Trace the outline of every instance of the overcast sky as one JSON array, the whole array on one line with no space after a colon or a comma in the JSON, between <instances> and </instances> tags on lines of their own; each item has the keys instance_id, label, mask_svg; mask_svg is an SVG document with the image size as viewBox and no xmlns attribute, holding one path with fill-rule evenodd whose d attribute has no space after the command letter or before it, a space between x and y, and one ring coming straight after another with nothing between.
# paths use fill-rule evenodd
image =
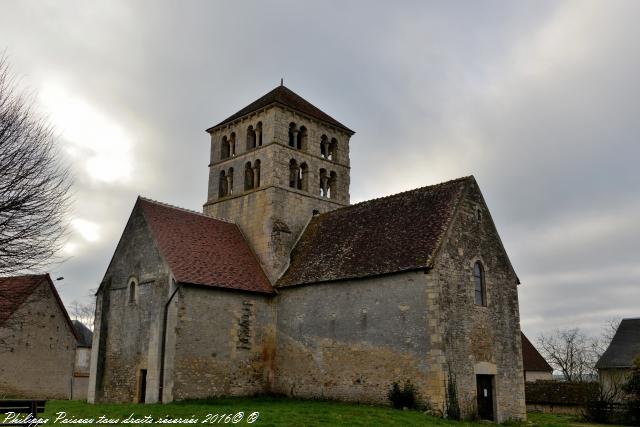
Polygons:
<instances>
[{"instance_id":1,"label":"overcast sky","mask_svg":"<svg viewBox=\"0 0 640 427\"><path fill-rule=\"evenodd\" d=\"M285 85L358 133L351 140L351 201L356 202L472 174L477 179L522 285L519 289L522 328L530 337L557 327L582 327L594 333L610 318L640 316L640 34L638 1L471 1L459 2L283 1L227 2L217 1L4 1L0 15L0 45L24 87L38 94L38 107L57 128L58 140L75 174L72 232L63 254L70 258L52 273L66 277L59 286L64 302L81 301L99 284L138 194L199 211L206 198L209 140L205 130L274 88L284 76Z\"/></svg>"}]
</instances>

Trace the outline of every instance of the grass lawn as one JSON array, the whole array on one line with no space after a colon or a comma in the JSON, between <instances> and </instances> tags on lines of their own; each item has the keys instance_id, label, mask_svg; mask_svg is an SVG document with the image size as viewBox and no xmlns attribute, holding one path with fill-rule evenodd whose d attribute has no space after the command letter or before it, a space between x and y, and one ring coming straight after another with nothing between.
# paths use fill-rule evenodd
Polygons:
<instances>
[{"instance_id":1,"label":"grass lawn","mask_svg":"<svg viewBox=\"0 0 640 427\"><path fill-rule=\"evenodd\" d=\"M194 418L198 420L197 425L216 424L225 424L222 414L233 416L239 412L244 412L244 417L235 425L251 425L247 422L250 414L259 411L259 416L252 425L258 426L427 426L468 427L487 426L487 422L456 422L428 416L418 411L402 411L389 408L324 401L297 400L274 397L258 397L256 398L229 398L176 402L164 405L157 404L149 405L124 404L112 405L105 404L93 405L77 401L49 401L46 406L46 411L42 417L50 419L45 425L53 424L58 412L66 412L67 425L102 425L106 423L91 422L79 424L67 422L76 419L93 419L97 421L101 415L113 420L118 419L120 424L133 413L135 418L142 419L146 416L152 417L157 424L161 418L184 419ZM510 425L518 425L536 427L590 427L594 424L579 423L576 417L530 413L526 423ZM204 422L209 414L218 414L218 418L208 417L208 423ZM195 425L192 423L169 423L169 425ZM0 422L4 422L4 415L0 415ZM227 424L232 425L231 419L227 419ZM129 425L142 423L130 422ZM56 424L64 424L60 420Z\"/></svg>"}]
</instances>

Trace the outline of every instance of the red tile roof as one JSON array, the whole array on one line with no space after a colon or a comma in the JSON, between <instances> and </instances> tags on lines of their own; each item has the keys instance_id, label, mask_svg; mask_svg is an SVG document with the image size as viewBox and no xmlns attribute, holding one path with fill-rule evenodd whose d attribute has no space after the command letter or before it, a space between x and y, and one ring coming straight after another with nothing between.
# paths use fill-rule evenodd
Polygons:
<instances>
[{"instance_id":1,"label":"red tile roof","mask_svg":"<svg viewBox=\"0 0 640 427\"><path fill-rule=\"evenodd\" d=\"M476 182L473 177L463 177L455 180L349 206L316 216L311 221L292 252L290 267L278 282L277 287L370 276L431 267L432 259L449 224L466 185Z\"/></svg>"},{"instance_id":2,"label":"red tile roof","mask_svg":"<svg viewBox=\"0 0 640 427\"><path fill-rule=\"evenodd\" d=\"M212 218L199 213L175 207L140 197L135 205L140 207L159 248L161 254L169 266L176 280L182 283L264 293L271 293L275 292L238 227L232 223Z\"/></svg>"},{"instance_id":3,"label":"red tile roof","mask_svg":"<svg viewBox=\"0 0 640 427\"><path fill-rule=\"evenodd\" d=\"M523 371L537 371L552 372L553 369L547 362L544 358L537 350L524 334L521 332L522 347L523 365Z\"/></svg>"},{"instance_id":4,"label":"red tile roof","mask_svg":"<svg viewBox=\"0 0 640 427\"><path fill-rule=\"evenodd\" d=\"M0 277L0 326L3 325L40 285L47 284L50 288L68 324L73 335L78 339L78 334L51 279L48 274L42 274L40 275L29 275L6 277Z\"/></svg>"},{"instance_id":5,"label":"red tile roof","mask_svg":"<svg viewBox=\"0 0 640 427\"><path fill-rule=\"evenodd\" d=\"M338 127L352 134L354 132L295 93L286 87L282 85L277 87L260 98L221 122L207 129L208 132L217 127L237 119L250 113L275 103L288 107L303 113L311 117L321 120Z\"/></svg>"}]
</instances>

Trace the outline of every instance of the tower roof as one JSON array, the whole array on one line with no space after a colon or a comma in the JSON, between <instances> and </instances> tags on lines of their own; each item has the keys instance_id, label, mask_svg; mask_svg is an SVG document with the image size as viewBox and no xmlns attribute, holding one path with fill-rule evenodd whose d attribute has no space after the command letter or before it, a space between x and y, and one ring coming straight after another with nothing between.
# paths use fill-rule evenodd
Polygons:
<instances>
[{"instance_id":1,"label":"tower roof","mask_svg":"<svg viewBox=\"0 0 640 427\"><path fill-rule=\"evenodd\" d=\"M298 111L302 113L340 128L352 134L356 132L351 130L298 95L294 92L283 85L280 85L263 96L237 112L221 122L207 129L207 133L217 127L235 120L254 111L258 110L273 104L278 104Z\"/></svg>"}]
</instances>

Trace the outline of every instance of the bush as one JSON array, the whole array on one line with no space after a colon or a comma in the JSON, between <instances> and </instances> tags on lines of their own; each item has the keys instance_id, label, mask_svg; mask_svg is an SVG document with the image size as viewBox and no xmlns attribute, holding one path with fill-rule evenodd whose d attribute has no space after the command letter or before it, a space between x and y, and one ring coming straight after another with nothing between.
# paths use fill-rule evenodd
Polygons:
<instances>
[{"instance_id":1,"label":"bush","mask_svg":"<svg viewBox=\"0 0 640 427\"><path fill-rule=\"evenodd\" d=\"M388 397L391 402L393 407L397 409L401 409L405 408L412 409L417 409L417 394L415 386L408 380L406 380L402 389L401 389L398 383L394 382L391 389L388 394Z\"/></svg>"}]
</instances>

